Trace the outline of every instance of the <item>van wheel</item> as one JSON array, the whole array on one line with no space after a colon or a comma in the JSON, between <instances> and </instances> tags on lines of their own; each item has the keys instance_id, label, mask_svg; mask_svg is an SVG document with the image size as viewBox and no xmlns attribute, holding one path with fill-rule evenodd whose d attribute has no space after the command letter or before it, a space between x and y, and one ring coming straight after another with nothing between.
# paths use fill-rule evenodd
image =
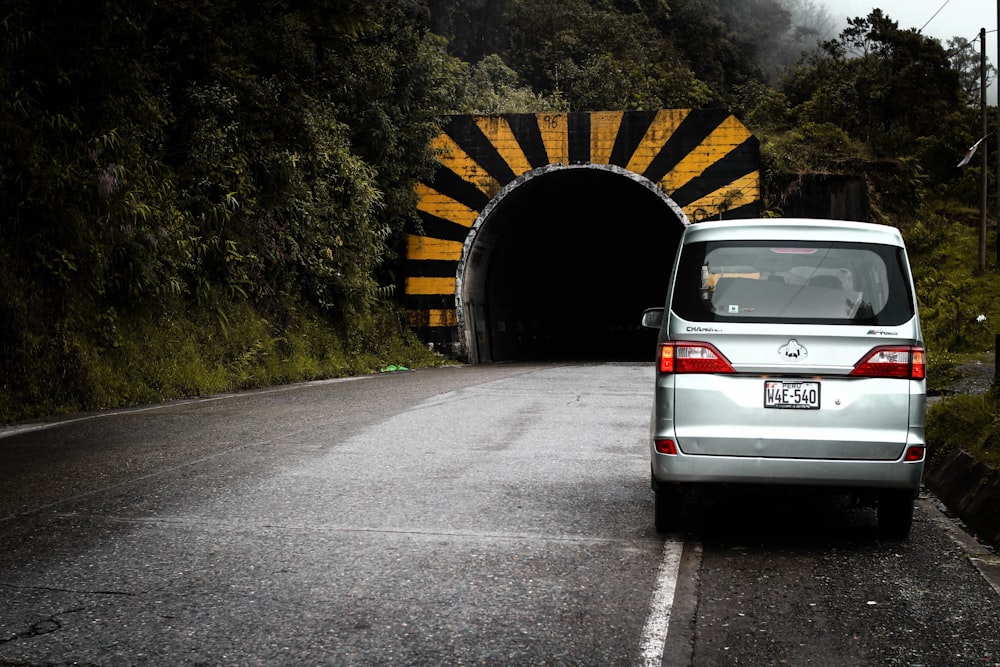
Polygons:
<instances>
[{"instance_id":1,"label":"van wheel","mask_svg":"<svg viewBox=\"0 0 1000 667\"><path fill-rule=\"evenodd\" d=\"M678 486L659 486L654 489L655 498L654 503L654 519L656 531L662 533L674 532L683 529L685 518L685 504L683 494Z\"/></svg>"},{"instance_id":2,"label":"van wheel","mask_svg":"<svg viewBox=\"0 0 1000 667\"><path fill-rule=\"evenodd\" d=\"M900 540L907 538L911 530L914 507L914 500L912 490L893 490L880 492L877 506L878 530L881 537L888 539Z\"/></svg>"}]
</instances>

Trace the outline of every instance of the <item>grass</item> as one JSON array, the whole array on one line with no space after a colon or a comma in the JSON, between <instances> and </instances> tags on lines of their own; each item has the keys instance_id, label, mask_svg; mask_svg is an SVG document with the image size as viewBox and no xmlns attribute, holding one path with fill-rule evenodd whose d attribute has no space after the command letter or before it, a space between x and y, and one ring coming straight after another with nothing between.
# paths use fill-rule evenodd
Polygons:
<instances>
[{"instance_id":1,"label":"grass","mask_svg":"<svg viewBox=\"0 0 1000 667\"><path fill-rule=\"evenodd\" d=\"M397 306L388 303L354 322L333 325L318 311L302 308L266 313L245 302L221 302L209 310L190 311L177 304L155 313L136 313L120 318L112 313L76 330L64 327L59 333L59 344L40 357L33 376L19 388L0 385L0 424L48 415L85 410L111 409L174 399L320 379L375 373L386 367L420 368L454 363L430 351L404 326Z\"/></svg>"},{"instance_id":2,"label":"grass","mask_svg":"<svg viewBox=\"0 0 1000 667\"><path fill-rule=\"evenodd\" d=\"M929 461L937 460L950 450L957 448L963 449L978 460L1000 470L1000 421L997 416L1000 401L994 391L984 394L950 396L934 403L928 408L926 433Z\"/></svg>"},{"instance_id":3,"label":"grass","mask_svg":"<svg viewBox=\"0 0 1000 667\"><path fill-rule=\"evenodd\" d=\"M1000 327L1000 274L997 270L997 250L995 229L991 229L987 238L986 270L979 270L979 245L978 212L940 206L941 212L929 211L918 222L901 226L905 237L916 284L928 357L928 390L946 391L966 377L969 366L976 363L991 364L995 359L995 333ZM980 460L1000 469L1000 394L993 389L976 395L947 395L934 402L928 409L926 438L931 460L937 459L953 448L960 448Z\"/></svg>"},{"instance_id":4,"label":"grass","mask_svg":"<svg viewBox=\"0 0 1000 667\"><path fill-rule=\"evenodd\" d=\"M970 376L969 366L980 365L984 367L983 374L988 373L988 368L994 364L995 356L993 351L956 353L946 352L936 352L932 351L928 352L927 375L927 387L929 393L936 394L955 393L955 387Z\"/></svg>"},{"instance_id":5,"label":"grass","mask_svg":"<svg viewBox=\"0 0 1000 667\"><path fill-rule=\"evenodd\" d=\"M951 450L957 448L964 450L978 460L1000 469L1000 394L994 386L982 393L948 393L969 377L969 366L981 364L987 367L995 361L993 352L981 353L947 353L929 355L928 374L928 391L933 393L942 392L943 396L933 401L928 407L926 439L928 446L928 460L935 461ZM983 383L993 378L980 377Z\"/></svg>"}]
</instances>

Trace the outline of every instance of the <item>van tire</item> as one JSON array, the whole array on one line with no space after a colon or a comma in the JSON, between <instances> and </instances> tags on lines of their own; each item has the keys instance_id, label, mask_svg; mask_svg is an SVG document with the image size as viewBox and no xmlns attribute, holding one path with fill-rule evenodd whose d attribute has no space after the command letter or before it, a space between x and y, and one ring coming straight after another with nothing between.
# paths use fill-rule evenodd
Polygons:
<instances>
[{"instance_id":1,"label":"van tire","mask_svg":"<svg viewBox=\"0 0 1000 667\"><path fill-rule=\"evenodd\" d=\"M898 540L907 539L911 529L914 507L914 498L911 490L892 490L890 491L882 491L879 496L877 508L878 528L880 537L887 539Z\"/></svg>"},{"instance_id":2,"label":"van tire","mask_svg":"<svg viewBox=\"0 0 1000 667\"><path fill-rule=\"evenodd\" d=\"M659 485L654 488L654 522L657 533L666 533L679 531L684 527L685 519L685 503L683 494L679 487Z\"/></svg>"}]
</instances>

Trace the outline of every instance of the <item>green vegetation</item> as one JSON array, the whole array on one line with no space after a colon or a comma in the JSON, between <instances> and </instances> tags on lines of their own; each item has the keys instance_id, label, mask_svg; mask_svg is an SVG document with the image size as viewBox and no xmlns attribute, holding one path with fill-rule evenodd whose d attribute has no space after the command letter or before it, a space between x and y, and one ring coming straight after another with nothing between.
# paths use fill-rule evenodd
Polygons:
<instances>
[{"instance_id":1,"label":"green vegetation","mask_svg":"<svg viewBox=\"0 0 1000 667\"><path fill-rule=\"evenodd\" d=\"M928 411L927 437L930 460L935 460L954 448L960 448L979 460L1000 469L1000 422L998 418L1000 402L994 392L989 394L952 396L932 405Z\"/></svg>"},{"instance_id":2,"label":"green vegetation","mask_svg":"<svg viewBox=\"0 0 1000 667\"><path fill-rule=\"evenodd\" d=\"M293 3L216 1L71 3L10 0L0 14L0 289L0 422L61 410L102 408L169 397L370 370L384 364L433 359L397 326L384 326L394 311L395 266L403 229L415 220L413 182L435 164L429 146L440 110L449 98L457 66L414 13L391 0Z\"/></svg>"},{"instance_id":3,"label":"green vegetation","mask_svg":"<svg viewBox=\"0 0 1000 667\"><path fill-rule=\"evenodd\" d=\"M105 409L317 379L376 373L391 367L420 368L452 363L429 350L406 329L402 312L390 305L375 309L364 316L352 318L350 326L332 325L327 317L313 309L265 314L244 299L218 298L207 309L188 309L180 298L158 309L134 313L126 318L111 313L93 327L60 330L57 341L38 337L31 340L32 354L22 366L8 369L10 379L15 373L21 382L0 393L0 413L21 419L83 408Z\"/></svg>"},{"instance_id":4,"label":"green vegetation","mask_svg":"<svg viewBox=\"0 0 1000 667\"><path fill-rule=\"evenodd\" d=\"M978 61L968 40L957 38L946 46L898 24L878 9L839 28L815 0L443 0L430 5L396 0L214 1L70 3L9 0L0 13L0 378L0 423L63 410L93 409L405 366L445 363L408 334L396 300L405 233L419 230L413 185L435 167L429 143L445 113L490 113L726 106L742 119L761 140L767 214L777 216L800 178L825 174L859 175L868 184L871 220L898 226L908 241L924 318L932 387L944 388L962 359L989 356L1000 309L993 226L985 271L977 268L980 162L957 168L958 157L979 138ZM996 456L993 398L945 398L932 409L930 434L937 452L958 432L982 433L980 454ZM995 157L989 168L990 206L995 202ZM995 156L996 136L983 144Z\"/></svg>"},{"instance_id":5,"label":"green vegetation","mask_svg":"<svg viewBox=\"0 0 1000 667\"><path fill-rule=\"evenodd\" d=\"M971 225L939 218L932 234L923 223L915 225L907 240L916 246L921 269L916 271L918 295L921 305L928 350L928 388L945 394L929 406L927 418L927 438L930 459L937 459L952 448L959 447L981 460L1000 468L1000 392L992 383L992 374L985 372L980 379L980 393L951 393L954 386L960 386L969 376L968 366L989 368L995 361L995 324L1000 316L1000 277L995 270L980 273L977 269L978 236Z\"/></svg>"}]
</instances>

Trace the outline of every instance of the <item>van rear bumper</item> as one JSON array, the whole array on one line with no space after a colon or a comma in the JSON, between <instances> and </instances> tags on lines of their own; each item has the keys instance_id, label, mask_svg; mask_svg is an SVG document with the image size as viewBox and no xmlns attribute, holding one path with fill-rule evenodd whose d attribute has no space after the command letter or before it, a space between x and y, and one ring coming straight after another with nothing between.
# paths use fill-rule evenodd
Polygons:
<instances>
[{"instance_id":1,"label":"van rear bumper","mask_svg":"<svg viewBox=\"0 0 1000 667\"><path fill-rule=\"evenodd\" d=\"M688 454L666 455L652 450L653 481L666 484L679 483L755 484L834 487L865 489L920 489L924 462L812 459L795 459L692 455Z\"/></svg>"}]
</instances>

